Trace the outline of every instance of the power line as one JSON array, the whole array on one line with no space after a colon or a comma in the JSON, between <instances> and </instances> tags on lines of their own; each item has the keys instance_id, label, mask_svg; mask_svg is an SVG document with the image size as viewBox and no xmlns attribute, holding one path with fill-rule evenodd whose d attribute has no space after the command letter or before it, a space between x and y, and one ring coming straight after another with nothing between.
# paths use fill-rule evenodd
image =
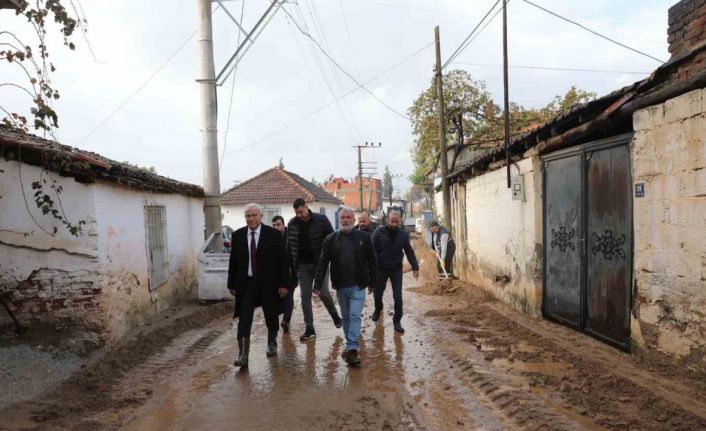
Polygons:
<instances>
[{"instance_id":1,"label":"power line","mask_svg":"<svg viewBox=\"0 0 706 431\"><path fill-rule=\"evenodd\" d=\"M227 139L229 131L230 125L230 121L232 109L234 93L236 79L238 67L239 63L237 61L234 67L232 82L228 112L226 122L226 126L224 136L223 144L223 148L219 162L219 172L223 162L223 158L225 154L227 145ZM243 22L245 0L242 0L241 8L241 12L239 22ZM235 46L240 46L242 33L241 31L238 31L237 45Z\"/></svg>"},{"instance_id":2,"label":"power line","mask_svg":"<svg viewBox=\"0 0 706 431\"><path fill-rule=\"evenodd\" d=\"M310 40L307 46L309 49L312 57L317 66L330 95L334 98L339 97L334 88L335 77L328 75L332 74L333 66L329 63L329 69L326 68L324 64L327 60L323 58L318 50ZM356 133L352 124L347 117L343 106L337 105L336 108L342 122L349 134L353 143L359 142L360 138ZM308 31L310 31L304 13L297 3L296 11L299 15L304 27ZM288 23L292 20L287 17Z\"/></svg>"},{"instance_id":3,"label":"power line","mask_svg":"<svg viewBox=\"0 0 706 431\"><path fill-rule=\"evenodd\" d=\"M103 120L83 138L77 143L77 146L81 144L87 140L121 110L138 94L161 72L188 43L197 33L197 31L193 31L183 42L147 79L120 104ZM214 8L214 12L220 8L220 4Z\"/></svg>"},{"instance_id":4,"label":"power line","mask_svg":"<svg viewBox=\"0 0 706 431\"><path fill-rule=\"evenodd\" d=\"M441 67L442 70L465 49L469 40L495 8L500 2L502 0L497 0L491 7L488 11L478 23L471 32L463 41L455 51L451 55L449 58Z\"/></svg>"},{"instance_id":5,"label":"power line","mask_svg":"<svg viewBox=\"0 0 706 431\"><path fill-rule=\"evenodd\" d=\"M558 71L581 72L607 73L626 74L634 74L649 75L651 72L627 71L612 70L592 69L564 68L535 66L514 65L509 65L508 68L543 70ZM454 61L453 64L475 66L498 67L504 67L499 64L471 63Z\"/></svg>"},{"instance_id":6,"label":"power line","mask_svg":"<svg viewBox=\"0 0 706 431\"><path fill-rule=\"evenodd\" d=\"M407 120L412 120L406 115L401 113L393 108L358 81L358 80L339 65L323 48L320 43L301 27L283 5L282 10L290 17L299 31L312 40L325 56L330 59L332 63L355 83L359 87L374 98L389 110L401 117Z\"/></svg>"},{"instance_id":7,"label":"power line","mask_svg":"<svg viewBox=\"0 0 706 431\"><path fill-rule=\"evenodd\" d=\"M315 115L320 112L341 100L365 87L359 86L350 91L307 114L297 119L285 126L257 140L226 153L226 155L240 151L258 144L272 137ZM390 66L364 82L364 86L376 80L390 71L400 66L427 49L433 45L433 41L394 64Z\"/></svg>"},{"instance_id":8,"label":"power line","mask_svg":"<svg viewBox=\"0 0 706 431\"><path fill-rule=\"evenodd\" d=\"M575 25L599 37L609 41L622 47L661 63L664 63L664 61L651 55L631 47L606 36L579 23L570 19L560 15L541 6L529 0L523 0L524 2L529 4L545 12L565 21Z\"/></svg>"}]
</instances>

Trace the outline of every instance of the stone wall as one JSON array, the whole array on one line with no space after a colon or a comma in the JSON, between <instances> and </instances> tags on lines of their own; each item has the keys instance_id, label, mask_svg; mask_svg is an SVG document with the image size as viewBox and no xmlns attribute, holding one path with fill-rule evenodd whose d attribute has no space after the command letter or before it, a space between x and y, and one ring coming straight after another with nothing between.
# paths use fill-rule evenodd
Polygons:
<instances>
[{"instance_id":1,"label":"stone wall","mask_svg":"<svg viewBox=\"0 0 706 431\"><path fill-rule=\"evenodd\" d=\"M539 157L532 157L513 164L512 175L522 175L525 192L525 201L514 201L510 190L507 186L506 172L504 168L491 171L453 186L452 201L452 210L454 221L454 236L458 244L454 270L457 275L491 292L495 297L519 310L534 316L541 316L542 278L541 264L542 244L541 172Z\"/></svg>"},{"instance_id":2,"label":"stone wall","mask_svg":"<svg viewBox=\"0 0 706 431\"><path fill-rule=\"evenodd\" d=\"M633 175L635 183L644 183L646 197L634 199L635 251L635 306L633 311L632 334L636 347L643 352L658 353L698 371L706 372L706 90L696 90L658 105L635 112L633 119L635 134L633 145Z\"/></svg>"}]
</instances>

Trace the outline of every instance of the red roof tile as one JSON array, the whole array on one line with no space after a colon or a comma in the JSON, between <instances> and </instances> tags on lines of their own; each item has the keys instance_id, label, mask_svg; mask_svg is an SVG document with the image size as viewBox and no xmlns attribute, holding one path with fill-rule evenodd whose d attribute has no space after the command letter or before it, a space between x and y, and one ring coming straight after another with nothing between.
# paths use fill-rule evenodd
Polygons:
<instances>
[{"instance_id":1,"label":"red roof tile","mask_svg":"<svg viewBox=\"0 0 706 431\"><path fill-rule=\"evenodd\" d=\"M222 194L220 202L224 205L245 205L249 203L268 204L292 204L295 199L302 198L307 202L325 202L337 204L341 204L341 201L314 184L291 172L276 167L263 172L233 187Z\"/></svg>"}]
</instances>

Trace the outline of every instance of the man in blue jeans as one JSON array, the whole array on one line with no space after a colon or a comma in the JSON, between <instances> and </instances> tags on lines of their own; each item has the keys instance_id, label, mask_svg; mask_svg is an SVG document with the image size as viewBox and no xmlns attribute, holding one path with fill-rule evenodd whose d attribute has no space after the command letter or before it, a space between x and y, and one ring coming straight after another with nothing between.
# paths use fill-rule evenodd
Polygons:
<instances>
[{"instance_id":1,"label":"man in blue jeans","mask_svg":"<svg viewBox=\"0 0 706 431\"><path fill-rule=\"evenodd\" d=\"M372 316L373 321L378 322L383 306L383 296L388 278L391 282L394 302L394 312L393 321L395 332L404 333L404 329L401 324L403 314L402 285L403 251L412 268L414 277L419 278L419 266L413 249L410 242L409 234L401 228L401 214L394 210L389 212L386 226L380 227L373 233L373 243L377 256L379 269L375 281L375 290L374 294L375 304L375 309Z\"/></svg>"},{"instance_id":2,"label":"man in blue jeans","mask_svg":"<svg viewBox=\"0 0 706 431\"><path fill-rule=\"evenodd\" d=\"M366 232L354 229L355 219L355 213L353 209L344 207L339 210L339 230L330 234L325 238L322 248L322 252L317 267L314 288L315 293L320 290L324 282L326 270L330 262L330 276L332 288L336 290L342 317L342 324L347 346L342 356L349 365L355 366L361 363L358 352L361 329L361 316L365 300L365 288L371 293L377 268L376 256L372 244L371 236Z\"/></svg>"}]
</instances>

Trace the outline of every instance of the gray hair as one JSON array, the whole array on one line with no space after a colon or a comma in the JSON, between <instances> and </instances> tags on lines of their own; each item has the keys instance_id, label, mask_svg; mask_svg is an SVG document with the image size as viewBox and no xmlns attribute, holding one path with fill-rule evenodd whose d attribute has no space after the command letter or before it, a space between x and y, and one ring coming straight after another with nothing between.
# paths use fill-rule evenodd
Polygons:
<instances>
[{"instance_id":1,"label":"gray hair","mask_svg":"<svg viewBox=\"0 0 706 431\"><path fill-rule=\"evenodd\" d=\"M357 214L359 216L364 214L370 217L370 215L368 211L362 210L360 211L358 211Z\"/></svg>"},{"instance_id":2,"label":"gray hair","mask_svg":"<svg viewBox=\"0 0 706 431\"><path fill-rule=\"evenodd\" d=\"M244 212L254 209L256 210L261 214L263 213L262 208L259 204L255 203L250 203L245 206Z\"/></svg>"},{"instance_id":3,"label":"gray hair","mask_svg":"<svg viewBox=\"0 0 706 431\"><path fill-rule=\"evenodd\" d=\"M339 216L344 213L349 213L354 215L355 217L355 211L353 208L345 206L342 206L339 210Z\"/></svg>"},{"instance_id":4,"label":"gray hair","mask_svg":"<svg viewBox=\"0 0 706 431\"><path fill-rule=\"evenodd\" d=\"M398 215L401 219L402 216L400 211L396 210L390 210L388 214L388 218L394 214Z\"/></svg>"}]
</instances>

